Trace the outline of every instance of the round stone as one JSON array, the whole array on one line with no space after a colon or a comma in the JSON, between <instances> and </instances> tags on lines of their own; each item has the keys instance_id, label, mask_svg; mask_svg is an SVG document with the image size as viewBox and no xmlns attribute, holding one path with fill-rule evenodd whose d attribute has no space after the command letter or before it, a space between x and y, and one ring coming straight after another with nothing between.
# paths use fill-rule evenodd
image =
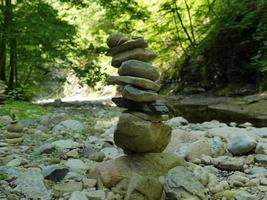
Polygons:
<instances>
[{"instance_id":1,"label":"round stone","mask_svg":"<svg viewBox=\"0 0 267 200\"><path fill-rule=\"evenodd\" d=\"M123 113L120 117L117 127L114 133L115 144L123 149L127 152L136 152L140 153L151 152L161 152L165 149L168 144L170 140L171 134L171 129L169 126L159 122L152 122L144 120L134 115L127 113Z\"/></svg>"}]
</instances>

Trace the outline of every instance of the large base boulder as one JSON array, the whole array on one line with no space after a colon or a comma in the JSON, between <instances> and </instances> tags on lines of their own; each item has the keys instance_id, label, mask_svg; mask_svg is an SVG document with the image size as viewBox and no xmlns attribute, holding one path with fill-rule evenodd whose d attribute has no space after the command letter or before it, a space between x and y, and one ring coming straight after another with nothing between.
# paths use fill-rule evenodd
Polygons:
<instances>
[{"instance_id":1,"label":"large base boulder","mask_svg":"<svg viewBox=\"0 0 267 200\"><path fill-rule=\"evenodd\" d=\"M171 128L163 123L159 122L155 122L147 121L135 115L128 113L123 113L120 117L117 127L114 133L114 138L115 144L123 149L127 152L136 153L157 152L161 152L165 149L169 142L171 137Z\"/></svg>"},{"instance_id":2,"label":"large base boulder","mask_svg":"<svg viewBox=\"0 0 267 200\"><path fill-rule=\"evenodd\" d=\"M164 153L150 153L146 154L136 154L124 156L111 160L102 163L97 167L96 171L93 171L90 176L94 178L98 179L98 185L101 186L101 185L112 190L113 192L121 194L125 199L130 200L161 200L163 195L163 188L159 180L159 176L164 176L169 170L177 166L186 165L186 162L182 159L174 154Z\"/></svg>"}]
</instances>

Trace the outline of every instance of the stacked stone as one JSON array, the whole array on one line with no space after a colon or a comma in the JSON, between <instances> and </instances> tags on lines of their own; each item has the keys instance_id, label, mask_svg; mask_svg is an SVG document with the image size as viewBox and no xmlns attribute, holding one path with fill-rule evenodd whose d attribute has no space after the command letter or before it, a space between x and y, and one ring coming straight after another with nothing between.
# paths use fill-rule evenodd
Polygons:
<instances>
[{"instance_id":1,"label":"stacked stone","mask_svg":"<svg viewBox=\"0 0 267 200\"><path fill-rule=\"evenodd\" d=\"M7 127L5 133L5 139L8 144L19 144L23 142L23 125L18 122L17 120L13 120Z\"/></svg>"},{"instance_id":2,"label":"stacked stone","mask_svg":"<svg viewBox=\"0 0 267 200\"><path fill-rule=\"evenodd\" d=\"M0 80L0 103L4 101L6 99L6 95L4 94L6 90L6 86L4 82Z\"/></svg>"},{"instance_id":3,"label":"stacked stone","mask_svg":"<svg viewBox=\"0 0 267 200\"><path fill-rule=\"evenodd\" d=\"M127 153L137 153L162 152L168 144L171 136L171 131L170 127L161 122L168 119L168 110L166 106L158 101L160 85L156 82L160 76L159 69L148 63L156 57L155 53L147 49L148 44L143 37L134 37L128 38L120 33L113 33L108 38L107 43L110 48L108 51L107 55L112 57L112 66L117 67L119 76L110 76L107 81L111 84L118 84L122 97L117 97L112 99L115 104L120 107L127 108L121 115L116 129L114 133L114 140L117 146L121 147Z\"/></svg>"}]
</instances>

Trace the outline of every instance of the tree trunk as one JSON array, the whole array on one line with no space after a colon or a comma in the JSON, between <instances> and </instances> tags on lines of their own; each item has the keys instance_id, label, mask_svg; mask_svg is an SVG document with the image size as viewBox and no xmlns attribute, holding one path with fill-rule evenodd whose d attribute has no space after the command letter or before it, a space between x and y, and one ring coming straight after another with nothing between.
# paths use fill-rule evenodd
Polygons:
<instances>
[{"instance_id":1,"label":"tree trunk","mask_svg":"<svg viewBox=\"0 0 267 200\"><path fill-rule=\"evenodd\" d=\"M10 15L8 7L11 7L11 0L6 0L4 4L4 0L1 0L2 11L4 15L4 21L2 25L0 26L2 27L1 30L2 30L0 34L0 71L0 80L2 80L6 82L6 50L8 30L7 30L9 26L10 20Z\"/></svg>"},{"instance_id":2,"label":"tree trunk","mask_svg":"<svg viewBox=\"0 0 267 200\"><path fill-rule=\"evenodd\" d=\"M188 32L188 31L184 24L180 13L177 5L176 0L173 0L173 3L175 7L175 12L182 28L186 36L189 41L191 46L194 48L195 48L195 44Z\"/></svg>"},{"instance_id":3,"label":"tree trunk","mask_svg":"<svg viewBox=\"0 0 267 200\"><path fill-rule=\"evenodd\" d=\"M8 88L9 90L13 90L14 88L14 83L16 79L15 74L16 76L16 65L17 61L16 48L16 38L12 38L12 41L10 43L10 72L9 77Z\"/></svg>"},{"instance_id":4,"label":"tree trunk","mask_svg":"<svg viewBox=\"0 0 267 200\"><path fill-rule=\"evenodd\" d=\"M194 31L192 19L189 5L188 4L187 0L184 0L186 7L189 19L190 24L190 28L192 37L193 40L195 45L196 45L196 41Z\"/></svg>"}]
</instances>

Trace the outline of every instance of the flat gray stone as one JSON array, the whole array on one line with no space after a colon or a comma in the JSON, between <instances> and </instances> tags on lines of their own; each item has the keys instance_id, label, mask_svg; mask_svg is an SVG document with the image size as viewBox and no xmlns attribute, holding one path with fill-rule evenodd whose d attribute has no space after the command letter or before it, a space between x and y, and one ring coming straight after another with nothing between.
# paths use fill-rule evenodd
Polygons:
<instances>
[{"instance_id":1,"label":"flat gray stone","mask_svg":"<svg viewBox=\"0 0 267 200\"><path fill-rule=\"evenodd\" d=\"M150 50L141 48L138 48L130 50L117 54L113 57L111 65L115 67L119 68L123 62L133 59L146 62L152 61L156 57L155 53Z\"/></svg>"},{"instance_id":2,"label":"flat gray stone","mask_svg":"<svg viewBox=\"0 0 267 200\"><path fill-rule=\"evenodd\" d=\"M159 91L160 87L160 85L148 79L141 78L137 77L129 76L109 76L108 79L108 83L111 84L125 85L128 84L141 88L149 90L158 91Z\"/></svg>"},{"instance_id":3,"label":"flat gray stone","mask_svg":"<svg viewBox=\"0 0 267 200\"><path fill-rule=\"evenodd\" d=\"M124 62L123 62L119 69L118 70L118 74L122 76L131 76L143 78L148 79L154 81L158 80L160 76L159 69L148 63L137 60L128 60Z\"/></svg>"},{"instance_id":4,"label":"flat gray stone","mask_svg":"<svg viewBox=\"0 0 267 200\"><path fill-rule=\"evenodd\" d=\"M153 102L157 100L158 98L158 94L155 92L147 90L147 91L139 89L130 85L125 85L122 92L122 96L127 99L138 102Z\"/></svg>"}]
</instances>

